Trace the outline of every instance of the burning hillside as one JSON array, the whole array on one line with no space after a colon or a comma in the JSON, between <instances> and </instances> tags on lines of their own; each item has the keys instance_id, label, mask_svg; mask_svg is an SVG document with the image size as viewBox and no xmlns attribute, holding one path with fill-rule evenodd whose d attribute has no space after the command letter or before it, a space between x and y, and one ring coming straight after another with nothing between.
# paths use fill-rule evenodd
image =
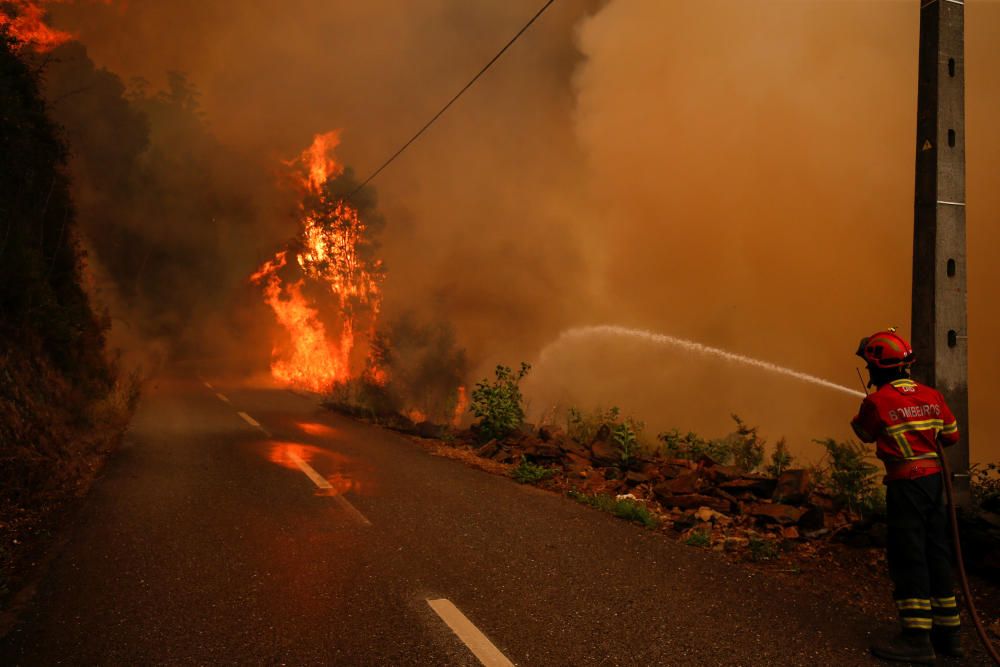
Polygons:
<instances>
[{"instance_id":1,"label":"burning hillside","mask_svg":"<svg viewBox=\"0 0 1000 667\"><path fill-rule=\"evenodd\" d=\"M345 169L333 158L333 151L339 143L339 133L335 131L317 135L311 146L296 159L287 163L293 171L302 196L300 207L300 233L290 247L277 253L251 276L251 282L264 286L264 298L286 335L276 340L272 352L271 374L281 383L320 392L363 374L377 384L385 384L386 372L378 363L372 347L382 301L381 286L385 276L381 260L376 258L372 229L363 221L358 209L344 198ZM360 330L366 333L362 346L358 345L357 334Z\"/></svg>"},{"instance_id":2,"label":"burning hillside","mask_svg":"<svg viewBox=\"0 0 1000 667\"><path fill-rule=\"evenodd\" d=\"M1 0L0 5L0 31L4 31L19 44L31 46L36 51L47 52L73 39L73 34L50 27L47 22L47 7L54 4L74 2L71 0ZM110 4L112 0L91 0L89 1Z\"/></svg>"}]
</instances>

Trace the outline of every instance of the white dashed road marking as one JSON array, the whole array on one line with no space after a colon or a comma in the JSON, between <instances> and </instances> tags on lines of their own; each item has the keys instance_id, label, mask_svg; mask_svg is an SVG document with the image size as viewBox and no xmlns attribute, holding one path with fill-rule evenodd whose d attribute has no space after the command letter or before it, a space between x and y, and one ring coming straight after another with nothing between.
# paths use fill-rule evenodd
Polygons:
<instances>
[{"instance_id":1,"label":"white dashed road marking","mask_svg":"<svg viewBox=\"0 0 1000 667\"><path fill-rule=\"evenodd\" d=\"M331 484L306 462L294 453L288 453L289 457L306 475L320 489L328 490L333 488ZM360 524L370 526L370 521L342 495L338 494L332 496L334 500L342 510ZM273 435L246 412L238 411L237 414L249 425L258 429L269 438ZM215 392L216 396L224 402L231 405L231 401L223 393ZM213 387L208 382L204 381L206 387L214 391Z\"/></svg>"},{"instance_id":2,"label":"white dashed road marking","mask_svg":"<svg viewBox=\"0 0 1000 667\"><path fill-rule=\"evenodd\" d=\"M267 437L271 437L270 432L263 428L259 422L258 422L245 412L239 411L236 413L246 422L250 425L258 429L264 433Z\"/></svg>"},{"instance_id":3,"label":"white dashed road marking","mask_svg":"<svg viewBox=\"0 0 1000 667\"><path fill-rule=\"evenodd\" d=\"M303 459L293 452L289 452L287 455L317 487L324 490L328 490L333 488L329 481L323 477ZM343 510L349 514L356 520L364 525L371 525L370 521L345 498L341 494L333 495L334 500Z\"/></svg>"},{"instance_id":4,"label":"white dashed road marking","mask_svg":"<svg viewBox=\"0 0 1000 667\"><path fill-rule=\"evenodd\" d=\"M485 667L513 667L513 663L502 654L496 647L453 603L446 599L427 600L427 601L432 610L439 616L480 661Z\"/></svg>"},{"instance_id":5,"label":"white dashed road marking","mask_svg":"<svg viewBox=\"0 0 1000 667\"><path fill-rule=\"evenodd\" d=\"M213 390L214 392L214 387L209 383L207 381L203 381L204 386L208 388L209 390Z\"/></svg>"}]
</instances>

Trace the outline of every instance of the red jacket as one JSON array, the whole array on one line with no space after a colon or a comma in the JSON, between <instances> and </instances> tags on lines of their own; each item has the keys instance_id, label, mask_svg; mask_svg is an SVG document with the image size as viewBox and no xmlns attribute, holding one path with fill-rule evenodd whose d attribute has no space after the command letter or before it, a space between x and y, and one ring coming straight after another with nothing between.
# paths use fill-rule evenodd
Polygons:
<instances>
[{"instance_id":1,"label":"red jacket","mask_svg":"<svg viewBox=\"0 0 1000 667\"><path fill-rule=\"evenodd\" d=\"M877 442L877 455L885 464L887 473L885 481L906 478L914 479L941 471L935 444L936 440L947 446L957 443L959 436L957 421L939 391L909 379L900 379L883 385L863 401L858 415L851 422L852 428L863 442Z\"/></svg>"}]
</instances>

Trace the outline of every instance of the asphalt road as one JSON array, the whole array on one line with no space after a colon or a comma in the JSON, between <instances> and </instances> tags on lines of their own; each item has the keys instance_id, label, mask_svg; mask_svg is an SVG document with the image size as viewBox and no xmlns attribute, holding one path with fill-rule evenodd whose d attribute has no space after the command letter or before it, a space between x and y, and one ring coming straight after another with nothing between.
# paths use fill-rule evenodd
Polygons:
<instances>
[{"instance_id":1,"label":"asphalt road","mask_svg":"<svg viewBox=\"0 0 1000 667\"><path fill-rule=\"evenodd\" d=\"M788 590L769 577L730 566L715 554L693 549L557 496L435 456L398 435L329 413L310 400L281 390L249 389L193 379L163 379L147 391L126 441L84 504L16 628L0 641L0 662L5 665L285 664L290 665L477 665L481 662L427 601L448 599L474 629L491 642L499 664L545 665L866 665L870 620L857 611L806 592Z\"/></svg>"}]
</instances>

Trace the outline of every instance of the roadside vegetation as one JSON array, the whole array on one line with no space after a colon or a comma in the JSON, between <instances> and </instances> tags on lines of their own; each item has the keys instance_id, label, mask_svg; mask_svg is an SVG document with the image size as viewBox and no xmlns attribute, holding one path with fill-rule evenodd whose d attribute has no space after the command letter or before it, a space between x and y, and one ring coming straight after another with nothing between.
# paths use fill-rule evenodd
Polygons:
<instances>
[{"instance_id":1,"label":"roadside vegetation","mask_svg":"<svg viewBox=\"0 0 1000 667\"><path fill-rule=\"evenodd\" d=\"M619 518L639 524L647 528L656 528L659 524L659 519L644 505L631 498L618 498L605 494L588 495L574 491L569 491L568 496L581 503L611 514Z\"/></svg>"},{"instance_id":2,"label":"roadside vegetation","mask_svg":"<svg viewBox=\"0 0 1000 667\"><path fill-rule=\"evenodd\" d=\"M121 376L117 359L109 356L105 340L109 325L108 315L95 311L84 286L86 266L77 230L76 213L66 168L67 150L39 92L38 74L19 58L11 40L0 31L0 99L4 99L0 123L0 265L0 545L0 594L16 587L10 578L34 547L51 511L85 490L123 434L139 395L139 379L135 376Z\"/></svg>"},{"instance_id":3,"label":"roadside vegetation","mask_svg":"<svg viewBox=\"0 0 1000 667\"><path fill-rule=\"evenodd\" d=\"M485 379L478 382L471 395L471 411L477 419L475 431L482 442L506 437L522 427L525 415L520 383L530 371L530 365L523 362L517 372L506 366L500 364L495 368L493 380Z\"/></svg>"}]
</instances>

